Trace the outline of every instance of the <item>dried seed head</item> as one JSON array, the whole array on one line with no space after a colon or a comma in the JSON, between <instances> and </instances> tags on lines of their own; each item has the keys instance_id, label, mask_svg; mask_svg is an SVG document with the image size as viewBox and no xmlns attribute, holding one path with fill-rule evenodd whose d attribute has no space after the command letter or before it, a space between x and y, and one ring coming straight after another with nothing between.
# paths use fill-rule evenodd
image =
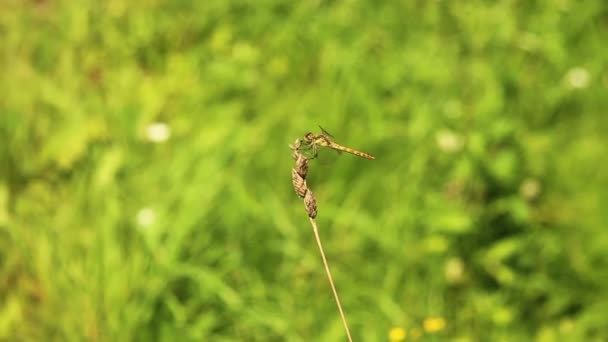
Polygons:
<instances>
[{"instance_id":1,"label":"dried seed head","mask_svg":"<svg viewBox=\"0 0 608 342\"><path fill-rule=\"evenodd\" d=\"M292 156L296 162L294 168L292 168L292 183L295 191L298 196L305 199L304 200L305 207L309 217L314 219L317 215L317 204L313 193L308 188L306 181L306 177L308 172L308 159L299 151L302 141L301 139L297 139L293 144L289 145L293 152Z\"/></svg>"},{"instance_id":2,"label":"dried seed head","mask_svg":"<svg viewBox=\"0 0 608 342\"><path fill-rule=\"evenodd\" d=\"M296 193L299 197L304 198L306 194L307 190L307 186L306 182L304 178L300 176L295 168L293 168L292 171L292 182L294 189Z\"/></svg>"},{"instance_id":3,"label":"dried seed head","mask_svg":"<svg viewBox=\"0 0 608 342\"><path fill-rule=\"evenodd\" d=\"M305 207L309 217L314 219L317 215L317 206L316 199L312 191L308 190L304 198L304 201Z\"/></svg>"},{"instance_id":4,"label":"dried seed head","mask_svg":"<svg viewBox=\"0 0 608 342\"><path fill-rule=\"evenodd\" d=\"M306 178L308 170L308 161L303 155L298 152L298 157L296 160L296 164L294 168L299 175L303 178Z\"/></svg>"},{"instance_id":5,"label":"dried seed head","mask_svg":"<svg viewBox=\"0 0 608 342\"><path fill-rule=\"evenodd\" d=\"M291 144L288 146L292 149L293 153L292 156L294 160L297 160L299 153L300 155L299 149L301 145L302 141L301 139L296 139L293 144Z\"/></svg>"}]
</instances>

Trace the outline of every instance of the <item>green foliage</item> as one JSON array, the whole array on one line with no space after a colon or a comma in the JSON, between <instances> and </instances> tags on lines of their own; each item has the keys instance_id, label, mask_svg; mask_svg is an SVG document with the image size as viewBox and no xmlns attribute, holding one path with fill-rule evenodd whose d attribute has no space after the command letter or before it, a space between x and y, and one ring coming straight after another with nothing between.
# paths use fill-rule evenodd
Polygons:
<instances>
[{"instance_id":1,"label":"green foliage","mask_svg":"<svg viewBox=\"0 0 608 342\"><path fill-rule=\"evenodd\" d=\"M376 155L374 162L326 151L311 164L309 183L319 202L319 225L338 288L356 341L388 341L391 329L404 327L406 339L475 341L518 340L559 341L598 341L608 339L608 241L607 226L608 109L608 8L603 1L464 2L282 1L22 1L0 3L0 340L185 341L340 341L344 334L302 204L290 187L291 152L286 145L321 124L336 136L336 141Z\"/></svg>"}]
</instances>

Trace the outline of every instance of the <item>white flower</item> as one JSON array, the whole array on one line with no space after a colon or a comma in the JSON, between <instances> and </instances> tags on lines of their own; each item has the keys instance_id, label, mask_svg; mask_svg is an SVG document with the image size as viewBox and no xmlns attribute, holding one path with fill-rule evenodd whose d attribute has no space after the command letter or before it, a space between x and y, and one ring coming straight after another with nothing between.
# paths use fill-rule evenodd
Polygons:
<instances>
[{"instance_id":1,"label":"white flower","mask_svg":"<svg viewBox=\"0 0 608 342\"><path fill-rule=\"evenodd\" d=\"M463 144L463 139L455 133L449 130L440 130L436 135L436 141L438 146L442 151L447 152L454 152L458 151L462 148Z\"/></svg>"},{"instance_id":2,"label":"white flower","mask_svg":"<svg viewBox=\"0 0 608 342\"><path fill-rule=\"evenodd\" d=\"M156 122L149 125L146 130L146 136L151 142L160 143L164 142L168 140L171 134L170 127L166 123L160 122Z\"/></svg>"},{"instance_id":3,"label":"white flower","mask_svg":"<svg viewBox=\"0 0 608 342\"><path fill-rule=\"evenodd\" d=\"M580 67L574 67L568 71L566 76L566 80L571 87L576 89L580 89L585 88L589 85L590 81L590 74L586 68Z\"/></svg>"},{"instance_id":4,"label":"white flower","mask_svg":"<svg viewBox=\"0 0 608 342\"><path fill-rule=\"evenodd\" d=\"M156 214L154 210L150 208L143 208L138 212L137 217L137 222L142 228L146 228L152 225L156 222Z\"/></svg>"}]
</instances>

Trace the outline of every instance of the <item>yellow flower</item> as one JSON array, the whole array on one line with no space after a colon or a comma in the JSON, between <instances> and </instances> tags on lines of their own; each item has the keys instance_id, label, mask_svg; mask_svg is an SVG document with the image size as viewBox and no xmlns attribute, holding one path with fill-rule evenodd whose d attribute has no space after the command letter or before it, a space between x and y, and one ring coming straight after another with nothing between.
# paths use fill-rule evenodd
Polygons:
<instances>
[{"instance_id":1,"label":"yellow flower","mask_svg":"<svg viewBox=\"0 0 608 342\"><path fill-rule=\"evenodd\" d=\"M423 325L425 331L430 332L436 332L440 331L444 329L446 325L445 319L441 317L429 317L424 320Z\"/></svg>"},{"instance_id":2,"label":"yellow flower","mask_svg":"<svg viewBox=\"0 0 608 342\"><path fill-rule=\"evenodd\" d=\"M405 340L407 333L405 329L400 327L393 327L389 332L389 340L392 342L399 342Z\"/></svg>"}]
</instances>

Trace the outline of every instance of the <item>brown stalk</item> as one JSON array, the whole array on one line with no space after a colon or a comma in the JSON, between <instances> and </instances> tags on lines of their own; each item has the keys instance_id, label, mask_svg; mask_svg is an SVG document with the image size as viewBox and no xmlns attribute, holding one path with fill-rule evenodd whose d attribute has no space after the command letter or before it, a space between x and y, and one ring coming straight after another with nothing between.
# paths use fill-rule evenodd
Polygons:
<instances>
[{"instance_id":1,"label":"brown stalk","mask_svg":"<svg viewBox=\"0 0 608 342\"><path fill-rule=\"evenodd\" d=\"M342 308L329 266L328 262L326 258L319 234L316 220L317 212L317 206L316 199L314 195L307 185L306 178L308 171L308 160L300 151L302 140L298 138L291 147L293 151L293 157L296 163L292 171L292 183L295 191L298 196L304 199L305 208L310 220L318 247L324 264L325 269L341 318L349 342L353 342L346 318Z\"/></svg>"}]
</instances>

